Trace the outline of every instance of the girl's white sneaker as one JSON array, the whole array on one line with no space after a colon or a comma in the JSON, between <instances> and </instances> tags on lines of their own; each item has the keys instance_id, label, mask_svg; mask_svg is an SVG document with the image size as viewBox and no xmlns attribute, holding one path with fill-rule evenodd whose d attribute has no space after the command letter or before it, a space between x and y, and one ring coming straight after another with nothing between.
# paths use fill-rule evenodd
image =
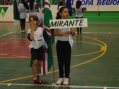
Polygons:
<instances>
[{"instance_id":1,"label":"girl's white sneaker","mask_svg":"<svg viewBox=\"0 0 119 89\"><path fill-rule=\"evenodd\" d=\"M57 82L56 81L56 85L61 85L63 83L64 79L63 78L59 78Z\"/></svg>"},{"instance_id":2,"label":"girl's white sneaker","mask_svg":"<svg viewBox=\"0 0 119 89\"><path fill-rule=\"evenodd\" d=\"M63 86L64 85L69 85L70 79L68 78L64 78Z\"/></svg>"}]
</instances>

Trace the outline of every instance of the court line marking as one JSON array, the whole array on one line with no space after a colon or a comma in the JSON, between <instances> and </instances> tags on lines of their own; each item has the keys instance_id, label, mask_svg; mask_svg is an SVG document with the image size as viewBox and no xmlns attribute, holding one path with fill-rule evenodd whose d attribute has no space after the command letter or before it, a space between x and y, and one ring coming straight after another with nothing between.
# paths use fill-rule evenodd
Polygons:
<instances>
[{"instance_id":1,"label":"court line marking","mask_svg":"<svg viewBox=\"0 0 119 89\"><path fill-rule=\"evenodd\" d=\"M13 33L14 32L10 32L5 34L4 34L0 36L1 37L3 37Z\"/></svg>"},{"instance_id":2,"label":"court line marking","mask_svg":"<svg viewBox=\"0 0 119 89\"><path fill-rule=\"evenodd\" d=\"M85 86L71 85L62 85L50 84L52 85L48 84L25 84L11 83L1 83L0 85L3 86L10 86L8 87L13 86L37 86L41 87L39 86L44 87L62 87L75 88L79 88L77 89L82 88L95 88L93 89L99 88L97 89L101 88L105 89L110 88L119 89L119 87L114 87L100 86Z\"/></svg>"},{"instance_id":3,"label":"court line marking","mask_svg":"<svg viewBox=\"0 0 119 89\"><path fill-rule=\"evenodd\" d=\"M0 54L1 55L7 55L9 54L1 53Z\"/></svg>"},{"instance_id":4,"label":"court line marking","mask_svg":"<svg viewBox=\"0 0 119 89\"><path fill-rule=\"evenodd\" d=\"M1 43L0 45L4 45L8 43Z\"/></svg>"},{"instance_id":5,"label":"court line marking","mask_svg":"<svg viewBox=\"0 0 119 89\"><path fill-rule=\"evenodd\" d=\"M89 33L94 34L94 33L97 34L119 34L119 32L83 32L83 33L87 34L91 34Z\"/></svg>"},{"instance_id":6,"label":"court line marking","mask_svg":"<svg viewBox=\"0 0 119 89\"><path fill-rule=\"evenodd\" d=\"M107 47L106 43L103 42L97 39L91 37L85 36L84 37L92 39L101 43L105 46L102 46L106 48L103 49L102 55L101 53L100 55L96 57L91 59L91 60L86 61L76 65L70 67L72 68L80 66L84 64L86 64L95 60L99 58L105 54L106 52Z\"/></svg>"},{"instance_id":7,"label":"court line marking","mask_svg":"<svg viewBox=\"0 0 119 89\"><path fill-rule=\"evenodd\" d=\"M8 83L7 86L11 86L12 83Z\"/></svg>"}]
</instances>

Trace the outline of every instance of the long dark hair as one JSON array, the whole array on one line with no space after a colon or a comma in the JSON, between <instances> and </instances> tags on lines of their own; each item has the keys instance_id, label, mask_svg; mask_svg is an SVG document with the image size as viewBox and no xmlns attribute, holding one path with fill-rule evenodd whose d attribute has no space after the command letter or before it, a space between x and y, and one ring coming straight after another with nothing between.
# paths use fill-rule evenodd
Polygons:
<instances>
[{"instance_id":1,"label":"long dark hair","mask_svg":"<svg viewBox=\"0 0 119 89\"><path fill-rule=\"evenodd\" d=\"M61 19L60 13L62 13L65 8L69 9L65 6L63 7L61 7L59 11L60 12L57 12L56 20L57 19Z\"/></svg>"},{"instance_id":2,"label":"long dark hair","mask_svg":"<svg viewBox=\"0 0 119 89\"><path fill-rule=\"evenodd\" d=\"M81 1L77 1L76 4L76 8L79 9L82 3Z\"/></svg>"},{"instance_id":3,"label":"long dark hair","mask_svg":"<svg viewBox=\"0 0 119 89\"><path fill-rule=\"evenodd\" d=\"M62 2L61 0L58 5L57 10L59 10L59 6L63 6L64 4L63 0Z\"/></svg>"},{"instance_id":4,"label":"long dark hair","mask_svg":"<svg viewBox=\"0 0 119 89\"><path fill-rule=\"evenodd\" d=\"M30 10L32 10L34 6L34 0L30 0L30 5L29 3L30 7Z\"/></svg>"},{"instance_id":5,"label":"long dark hair","mask_svg":"<svg viewBox=\"0 0 119 89\"><path fill-rule=\"evenodd\" d=\"M21 4L22 2L24 6L26 9L29 9L29 7L27 3L26 4L25 0L21 0Z\"/></svg>"}]
</instances>

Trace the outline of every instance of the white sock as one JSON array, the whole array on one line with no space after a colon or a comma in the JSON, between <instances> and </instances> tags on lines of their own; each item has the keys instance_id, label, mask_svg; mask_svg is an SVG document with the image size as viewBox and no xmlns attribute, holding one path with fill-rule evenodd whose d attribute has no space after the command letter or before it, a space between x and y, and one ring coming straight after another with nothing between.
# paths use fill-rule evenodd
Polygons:
<instances>
[{"instance_id":1,"label":"white sock","mask_svg":"<svg viewBox=\"0 0 119 89\"><path fill-rule=\"evenodd\" d=\"M35 81L37 78L34 78Z\"/></svg>"}]
</instances>

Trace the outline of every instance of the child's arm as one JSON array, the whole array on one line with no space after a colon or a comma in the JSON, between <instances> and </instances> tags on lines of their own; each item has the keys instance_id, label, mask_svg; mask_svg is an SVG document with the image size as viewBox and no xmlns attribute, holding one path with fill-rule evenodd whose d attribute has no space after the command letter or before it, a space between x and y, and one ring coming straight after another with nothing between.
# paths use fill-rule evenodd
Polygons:
<instances>
[{"instance_id":1,"label":"child's arm","mask_svg":"<svg viewBox=\"0 0 119 89\"><path fill-rule=\"evenodd\" d=\"M30 31L32 30L30 28L28 31L28 36L27 37L29 41L32 41L34 39L31 39L31 33L34 33Z\"/></svg>"},{"instance_id":2,"label":"child's arm","mask_svg":"<svg viewBox=\"0 0 119 89\"><path fill-rule=\"evenodd\" d=\"M30 40L33 40L34 38L34 32L35 31L31 30L30 35Z\"/></svg>"},{"instance_id":3,"label":"child's arm","mask_svg":"<svg viewBox=\"0 0 119 89\"><path fill-rule=\"evenodd\" d=\"M85 12L86 11L86 7L83 7L82 10L82 12Z\"/></svg>"},{"instance_id":4,"label":"child's arm","mask_svg":"<svg viewBox=\"0 0 119 89\"><path fill-rule=\"evenodd\" d=\"M70 28L71 32L71 35L74 36L75 34L75 30L72 28Z\"/></svg>"},{"instance_id":5,"label":"child's arm","mask_svg":"<svg viewBox=\"0 0 119 89\"><path fill-rule=\"evenodd\" d=\"M34 23L30 23L30 30L31 28L30 33L30 40L33 40L34 38Z\"/></svg>"},{"instance_id":6,"label":"child's arm","mask_svg":"<svg viewBox=\"0 0 119 89\"><path fill-rule=\"evenodd\" d=\"M57 36L62 36L67 34L71 34L71 31L61 32L58 31L58 29L54 29L54 35Z\"/></svg>"}]
</instances>

